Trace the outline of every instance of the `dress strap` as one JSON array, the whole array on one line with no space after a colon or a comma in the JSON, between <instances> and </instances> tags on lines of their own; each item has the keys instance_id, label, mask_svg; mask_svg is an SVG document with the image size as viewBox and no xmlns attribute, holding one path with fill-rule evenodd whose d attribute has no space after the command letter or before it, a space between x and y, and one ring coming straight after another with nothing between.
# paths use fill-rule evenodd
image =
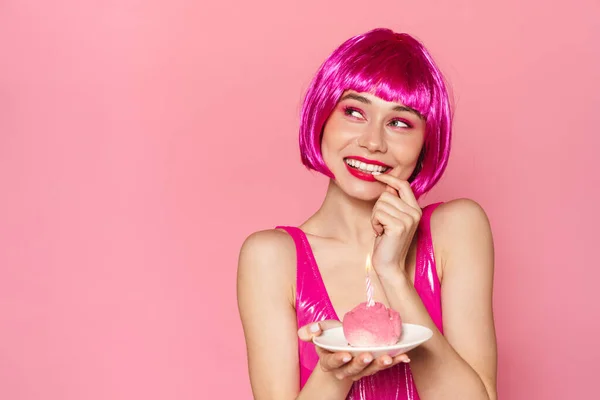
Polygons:
<instances>
[{"instance_id":1,"label":"dress strap","mask_svg":"<svg viewBox=\"0 0 600 400\"><path fill-rule=\"evenodd\" d=\"M430 220L433 212L442 202L428 205L423 210L418 230L417 254L415 276L415 287L421 298L432 319L440 331L443 333L441 307L441 284L438 276L431 232Z\"/></svg>"},{"instance_id":2,"label":"dress strap","mask_svg":"<svg viewBox=\"0 0 600 400\"><path fill-rule=\"evenodd\" d=\"M300 228L288 226L277 226L276 229L283 229L293 238L296 245L297 261L296 284L296 303L299 326L302 326L311 321L306 321L301 318L301 315L311 313L302 313L298 311L307 304L311 304L318 301L324 309L320 319L334 319L339 320L324 283L312 249L305 233Z\"/></svg>"},{"instance_id":3,"label":"dress strap","mask_svg":"<svg viewBox=\"0 0 600 400\"><path fill-rule=\"evenodd\" d=\"M422 211L422 216L419 225L419 229L426 233L425 237L431 243L431 235L430 222L431 216L433 212L439 205L443 204L443 202L436 203L430 204L424 207Z\"/></svg>"},{"instance_id":4,"label":"dress strap","mask_svg":"<svg viewBox=\"0 0 600 400\"><path fill-rule=\"evenodd\" d=\"M300 229L296 227L290 226L276 226L275 229L280 229L284 230L291 236L294 241L296 248L298 258L300 258L301 254L305 254L305 248L303 242L304 233Z\"/></svg>"}]
</instances>

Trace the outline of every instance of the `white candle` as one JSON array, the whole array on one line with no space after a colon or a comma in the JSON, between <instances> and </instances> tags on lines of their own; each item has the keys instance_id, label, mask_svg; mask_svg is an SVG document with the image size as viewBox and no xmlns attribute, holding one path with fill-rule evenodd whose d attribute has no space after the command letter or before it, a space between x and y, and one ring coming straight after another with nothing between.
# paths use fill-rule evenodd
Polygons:
<instances>
[{"instance_id":1,"label":"white candle","mask_svg":"<svg viewBox=\"0 0 600 400\"><path fill-rule=\"evenodd\" d=\"M374 305L373 296L373 286L369 275L371 268L371 257L370 252L367 256L366 267L366 286L367 302L367 306L370 306L369 307Z\"/></svg>"}]
</instances>

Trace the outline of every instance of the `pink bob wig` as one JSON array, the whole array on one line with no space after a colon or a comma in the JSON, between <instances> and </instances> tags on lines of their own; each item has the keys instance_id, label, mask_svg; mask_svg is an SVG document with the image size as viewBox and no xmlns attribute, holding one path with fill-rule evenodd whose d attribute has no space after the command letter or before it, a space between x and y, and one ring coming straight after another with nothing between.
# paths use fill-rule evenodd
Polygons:
<instances>
[{"instance_id":1,"label":"pink bob wig","mask_svg":"<svg viewBox=\"0 0 600 400\"><path fill-rule=\"evenodd\" d=\"M324 125L344 92L348 90L371 93L387 101L401 103L418 111L426 121L424 145L416 167L409 180L414 193L417 198L430 190L440 179L447 165L450 151L452 118L448 93L442 74L429 53L421 43L406 33L396 33L388 29L379 28L351 38L336 49L319 68L308 89L302 106L299 137L302 163L308 168L319 172L333 179L334 175L325 164L321 152L321 142Z\"/></svg>"}]
</instances>

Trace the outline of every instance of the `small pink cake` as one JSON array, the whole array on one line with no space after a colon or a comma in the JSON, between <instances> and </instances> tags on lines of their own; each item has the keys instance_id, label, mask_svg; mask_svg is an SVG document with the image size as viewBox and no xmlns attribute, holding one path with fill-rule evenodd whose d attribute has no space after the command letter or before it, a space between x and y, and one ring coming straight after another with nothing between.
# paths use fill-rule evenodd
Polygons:
<instances>
[{"instance_id":1,"label":"small pink cake","mask_svg":"<svg viewBox=\"0 0 600 400\"><path fill-rule=\"evenodd\" d=\"M386 346L395 344L399 341L402 331L402 323L399 313L379 302L375 302L373 306L368 306L365 301L344 315L343 322L343 330L345 338L351 346L360 347L365 347Z\"/></svg>"}]
</instances>

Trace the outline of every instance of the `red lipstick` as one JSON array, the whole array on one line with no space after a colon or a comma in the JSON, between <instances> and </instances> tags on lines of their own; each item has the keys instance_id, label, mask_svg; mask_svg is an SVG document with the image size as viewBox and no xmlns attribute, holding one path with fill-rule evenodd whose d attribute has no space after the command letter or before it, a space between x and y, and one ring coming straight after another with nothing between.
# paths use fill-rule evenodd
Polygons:
<instances>
[{"instance_id":1,"label":"red lipstick","mask_svg":"<svg viewBox=\"0 0 600 400\"><path fill-rule=\"evenodd\" d=\"M349 172L354 176L362 180L367 181L373 182L376 181L376 180L372 174L370 173L363 172L346 164L346 166Z\"/></svg>"},{"instance_id":2,"label":"red lipstick","mask_svg":"<svg viewBox=\"0 0 600 400\"><path fill-rule=\"evenodd\" d=\"M369 172L364 172L356 168L351 167L345 161L346 167L351 174L356 177L362 180L371 182L375 182L376 180L373 174ZM366 163L381 166L387 168L386 172L390 171L391 167L381 162L374 160L367 159L362 157L354 156L350 156L345 159L352 159Z\"/></svg>"},{"instance_id":3,"label":"red lipstick","mask_svg":"<svg viewBox=\"0 0 600 400\"><path fill-rule=\"evenodd\" d=\"M381 166L391 169L392 168L388 165L379 161L375 160L373 160L357 156L348 156L350 157L346 157L346 159L352 159L356 160L369 164Z\"/></svg>"}]
</instances>

